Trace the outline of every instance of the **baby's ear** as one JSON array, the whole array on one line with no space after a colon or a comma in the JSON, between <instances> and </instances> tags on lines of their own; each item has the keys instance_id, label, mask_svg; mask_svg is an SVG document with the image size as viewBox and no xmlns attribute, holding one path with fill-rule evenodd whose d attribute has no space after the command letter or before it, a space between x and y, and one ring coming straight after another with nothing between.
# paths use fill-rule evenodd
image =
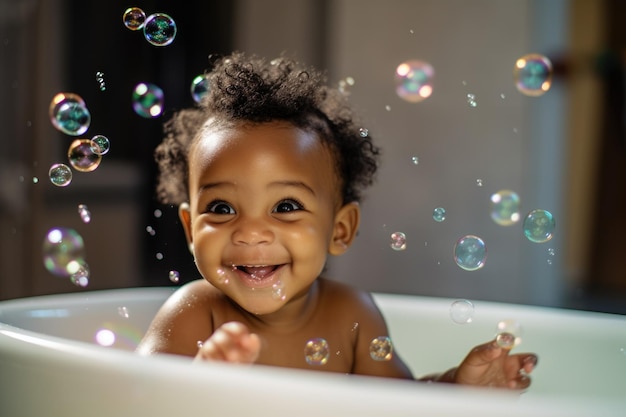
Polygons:
<instances>
[{"instance_id":1,"label":"baby's ear","mask_svg":"<svg viewBox=\"0 0 626 417\"><path fill-rule=\"evenodd\" d=\"M335 218L332 237L329 248L329 253L332 255L341 255L347 250L352 243L357 233L360 221L360 208L357 202L352 202L345 205L336 213Z\"/></svg>"},{"instance_id":2,"label":"baby's ear","mask_svg":"<svg viewBox=\"0 0 626 417\"><path fill-rule=\"evenodd\" d=\"M183 227L190 251L191 251L193 255L193 239L191 229L192 231L191 222L191 216L190 207L188 203L185 202L180 204L178 212L181 223Z\"/></svg>"}]
</instances>

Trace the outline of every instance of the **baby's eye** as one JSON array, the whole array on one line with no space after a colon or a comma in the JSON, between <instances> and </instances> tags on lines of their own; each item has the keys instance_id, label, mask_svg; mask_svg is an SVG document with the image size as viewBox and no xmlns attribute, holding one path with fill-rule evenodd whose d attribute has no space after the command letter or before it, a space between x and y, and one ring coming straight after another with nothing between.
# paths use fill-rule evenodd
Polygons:
<instances>
[{"instance_id":1,"label":"baby's eye","mask_svg":"<svg viewBox=\"0 0 626 417\"><path fill-rule=\"evenodd\" d=\"M274 207L273 212L280 213L286 213L301 210L304 208L302 204L296 200L292 199L286 199L282 200Z\"/></svg>"},{"instance_id":2,"label":"baby's eye","mask_svg":"<svg viewBox=\"0 0 626 417\"><path fill-rule=\"evenodd\" d=\"M235 214L235 211L227 202L219 200L215 200L217 201L213 201L207 205L207 212L223 215Z\"/></svg>"}]
</instances>

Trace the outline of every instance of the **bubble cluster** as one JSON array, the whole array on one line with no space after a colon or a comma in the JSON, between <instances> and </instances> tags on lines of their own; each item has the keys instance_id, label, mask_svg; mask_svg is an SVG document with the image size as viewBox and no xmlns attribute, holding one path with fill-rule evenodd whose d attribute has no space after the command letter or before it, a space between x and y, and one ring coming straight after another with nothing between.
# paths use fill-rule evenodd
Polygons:
<instances>
[{"instance_id":1,"label":"bubble cluster","mask_svg":"<svg viewBox=\"0 0 626 417\"><path fill-rule=\"evenodd\" d=\"M78 207L78 212L80 217L84 224L85 223L90 223L91 219L91 214L86 204L79 204Z\"/></svg>"},{"instance_id":2,"label":"bubble cluster","mask_svg":"<svg viewBox=\"0 0 626 417\"><path fill-rule=\"evenodd\" d=\"M466 97L467 102L469 106L473 108L477 107L477 102L475 94L469 93L468 93Z\"/></svg>"},{"instance_id":3,"label":"bubble cluster","mask_svg":"<svg viewBox=\"0 0 626 417\"><path fill-rule=\"evenodd\" d=\"M520 201L518 194L510 190L501 190L491 195L490 199L491 203L491 209L490 214L493 221L502 226L509 226L514 224L519 221L520 217L519 209Z\"/></svg>"},{"instance_id":4,"label":"bubble cluster","mask_svg":"<svg viewBox=\"0 0 626 417\"><path fill-rule=\"evenodd\" d=\"M401 251L406 249L406 236L404 233L400 232L395 232L391 234L391 241L390 245L393 250L397 251Z\"/></svg>"},{"instance_id":5,"label":"bubble cluster","mask_svg":"<svg viewBox=\"0 0 626 417\"><path fill-rule=\"evenodd\" d=\"M154 13L146 18L143 27L144 38L151 44L157 46L165 46L169 45L173 42L177 32L177 27L175 21L168 15L164 13Z\"/></svg>"},{"instance_id":6,"label":"bubble cluster","mask_svg":"<svg viewBox=\"0 0 626 417\"><path fill-rule=\"evenodd\" d=\"M517 345L521 343L522 329L520 324L516 320L508 319L507 320L503 320L498 323L496 329L496 343L501 347L506 349L510 349Z\"/></svg>"},{"instance_id":7,"label":"bubble cluster","mask_svg":"<svg viewBox=\"0 0 626 417\"><path fill-rule=\"evenodd\" d=\"M123 14L123 22L126 28L135 31L142 29L144 25L146 18L146 14L141 8L137 7L129 7Z\"/></svg>"},{"instance_id":8,"label":"bubble cluster","mask_svg":"<svg viewBox=\"0 0 626 417\"><path fill-rule=\"evenodd\" d=\"M411 158L411 162L415 165L418 165L419 164L419 160L418 156L412 156Z\"/></svg>"},{"instance_id":9,"label":"bubble cluster","mask_svg":"<svg viewBox=\"0 0 626 417\"><path fill-rule=\"evenodd\" d=\"M515 64L513 74L516 87L522 94L535 97L542 95L550 89L552 78L552 65L550 60L545 56L538 54L528 54L518 59Z\"/></svg>"},{"instance_id":10,"label":"bubble cluster","mask_svg":"<svg viewBox=\"0 0 626 417\"><path fill-rule=\"evenodd\" d=\"M283 301L286 299L284 284L280 280L278 281L272 285L272 297L274 300Z\"/></svg>"},{"instance_id":11,"label":"bubble cluster","mask_svg":"<svg viewBox=\"0 0 626 417\"><path fill-rule=\"evenodd\" d=\"M180 279L180 274L178 271L174 270L170 270L168 274L169 280L173 283L178 283Z\"/></svg>"},{"instance_id":12,"label":"bubble cluster","mask_svg":"<svg viewBox=\"0 0 626 417\"><path fill-rule=\"evenodd\" d=\"M328 361L330 354L329 346L327 341L322 338L312 338L306 342L304 350L305 360L309 365L317 365L315 366L325 365Z\"/></svg>"},{"instance_id":13,"label":"bubble cluster","mask_svg":"<svg viewBox=\"0 0 626 417\"><path fill-rule=\"evenodd\" d=\"M71 166L78 171L85 172L91 172L98 168L102 159L102 156L93 152L92 147L92 141L89 139L76 139L70 145L68 151L68 158Z\"/></svg>"},{"instance_id":14,"label":"bubble cluster","mask_svg":"<svg viewBox=\"0 0 626 417\"><path fill-rule=\"evenodd\" d=\"M460 238L456 243L454 247L454 260L459 267L467 271L473 271L482 268L485 264L486 256L487 252L485 242L480 238L473 235L467 235Z\"/></svg>"},{"instance_id":15,"label":"bubble cluster","mask_svg":"<svg viewBox=\"0 0 626 417\"><path fill-rule=\"evenodd\" d=\"M437 222L443 222L446 218L446 212L445 208L441 207L438 207L433 210L432 218Z\"/></svg>"},{"instance_id":16,"label":"bubble cluster","mask_svg":"<svg viewBox=\"0 0 626 417\"><path fill-rule=\"evenodd\" d=\"M70 184L72 179L72 172L70 168L64 164L58 163L52 165L49 170L49 178L52 184L60 187L64 187Z\"/></svg>"},{"instance_id":17,"label":"bubble cluster","mask_svg":"<svg viewBox=\"0 0 626 417\"><path fill-rule=\"evenodd\" d=\"M479 178L477 179L476 180L476 185L479 187L483 187L484 183L483 179Z\"/></svg>"},{"instance_id":18,"label":"bubble cluster","mask_svg":"<svg viewBox=\"0 0 626 417\"><path fill-rule=\"evenodd\" d=\"M191 87L191 95L194 101L198 104L209 92L209 82L208 78L204 75L198 75L192 80Z\"/></svg>"},{"instance_id":19,"label":"bubble cluster","mask_svg":"<svg viewBox=\"0 0 626 417\"><path fill-rule=\"evenodd\" d=\"M52 124L56 129L70 136L78 136L86 132L90 126L91 116L84 101L79 95L72 93L58 93L53 98L49 107L49 117Z\"/></svg>"},{"instance_id":20,"label":"bubble cluster","mask_svg":"<svg viewBox=\"0 0 626 417\"><path fill-rule=\"evenodd\" d=\"M162 88L150 83L139 83L134 89L132 95L132 100L133 110L140 116L146 118L154 118L160 116L163 110L164 100L164 94Z\"/></svg>"},{"instance_id":21,"label":"bubble cluster","mask_svg":"<svg viewBox=\"0 0 626 417\"><path fill-rule=\"evenodd\" d=\"M106 89L106 85L104 79L104 73L102 72L96 72L96 81L98 82L100 91L105 91Z\"/></svg>"},{"instance_id":22,"label":"bubble cluster","mask_svg":"<svg viewBox=\"0 0 626 417\"><path fill-rule=\"evenodd\" d=\"M534 243L543 243L548 241L552 238L555 227L555 221L552 214L549 211L541 209L536 209L529 212L523 223L523 229L525 237L530 241Z\"/></svg>"},{"instance_id":23,"label":"bubble cluster","mask_svg":"<svg viewBox=\"0 0 626 417\"><path fill-rule=\"evenodd\" d=\"M375 338L370 342L369 349L370 356L373 360L380 361L387 361L392 359L393 353L393 348L392 343L390 338L386 336L380 336Z\"/></svg>"},{"instance_id":24,"label":"bubble cluster","mask_svg":"<svg viewBox=\"0 0 626 417\"><path fill-rule=\"evenodd\" d=\"M471 323L473 318L474 312L474 307L473 303L468 300L463 299L459 299L454 301L451 305L450 310L450 316L453 322L460 324L466 324Z\"/></svg>"},{"instance_id":25,"label":"bubble cluster","mask_svg":"<svg viewBox=\"0 0 626 417\"><path fill-rule=\"evenodd\" d=\"M395 73L396 93L400 98L408 102L415 103L421 102L432 95L433 87L434 70L431 65L423 61L417 60L410 60L400 64L397 68Z\"/></svg>"},{"instance_id":26,"label":"bubble cluster","mask_svg":"<svg viewBox=\"0 0 626 417\"><path fill-rule=\"evenodd\" d=\"M43 262L46 269L53 274L62 277L69 277L77 272L80 268L80 263L84 261L85 255L84 241L81 235L75 230L71 228L56 227L50 229L46 234L43 244Z\"/></svg>"},{"instance_id":27,"label":"bubble cluster","mask_svg":"<svg viewBox=\"0 0 626 417\"><path fill-rule=\"evenodd\" d=\"M93 153L97 155L103 155L107 154L110 149L110 143L109 139L105 136L101 135L96 135L92 137L90 144L90 148Z\"/></svg>"}]
</instances>

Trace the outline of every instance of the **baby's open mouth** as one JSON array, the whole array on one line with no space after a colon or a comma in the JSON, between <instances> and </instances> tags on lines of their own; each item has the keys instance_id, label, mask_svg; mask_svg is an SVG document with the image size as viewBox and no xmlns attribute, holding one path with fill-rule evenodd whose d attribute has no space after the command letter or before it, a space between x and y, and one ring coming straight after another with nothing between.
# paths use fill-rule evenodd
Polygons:
<instances>
[{"instance_id":1,"label":"baby's open mouth","mask_svg":"<svg viewBox=\"0 0 626 417\"><path fill-rule=\"evenodd\" d=\"M251 279L261 280L267 277L279 268L282 265L238 265L234 267L240 271L244 272L249 275Z\"/></svg>"}]
</instances>

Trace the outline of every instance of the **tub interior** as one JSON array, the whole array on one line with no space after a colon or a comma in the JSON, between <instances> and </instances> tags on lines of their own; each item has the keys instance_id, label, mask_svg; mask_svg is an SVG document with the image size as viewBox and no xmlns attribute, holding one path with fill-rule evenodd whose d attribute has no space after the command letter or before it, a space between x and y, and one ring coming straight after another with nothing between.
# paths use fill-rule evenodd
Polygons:
<instances>
[{"instance_id":1,"label":"tub interior","mask_svg":"<svg viewBox=\"0 0 626 417\"><path fill-rule=\"evenodd\" d=\"M451 299L387 294L374 294L375 299L387 320L396 353L402 356L416 376L445 370L457 364L472 347L495 336L497 322L504 319L515 319L523 326L522 342L514 351L530 351L539 354L539 365L533 374L533 385L515 402L530 406L550 400L566 401L569 406L561 409L570 412L584 410L581 405L571 408L577 402L603 404L607 412L626 408L626 316L476 301L471 323L460 325L450 319ZM159 307L175 289L169 287L111 290L36 297L0 302L0 348L5 356L4 368L12 355L25 360L31 354L36 355L46 349L76 352L63 359L70 368L88 357L97 360L101 355L112 363L112 369L123 362L130 369L147 361L165 366L184 366L187 372L199 372L188 360L164 355L158 358L140 358L132 352ZM334 377L318 372L273 369L262 373L276 376L285 374L290 378L304 376L307 382ZM243 372L249 378L248 372L258 373L265 368L257 366L249 369L236 368L236 374ZM12 343L17 340L25 351L14 352L4 342ZM393 395L404 392L406 385L399 382ZM359 386L363 378L353 378L349 384ZM228 373L236 380L227 364L220 380ZM166 370L153 378L157 380L170 373ZM397 382L386 381L385 387L395 386ZM165 380L175 383L170 374ZM103 337L113 334L115 339ZM153 372L159 367L151 366Z\"/></svg>"}]
</instances>

